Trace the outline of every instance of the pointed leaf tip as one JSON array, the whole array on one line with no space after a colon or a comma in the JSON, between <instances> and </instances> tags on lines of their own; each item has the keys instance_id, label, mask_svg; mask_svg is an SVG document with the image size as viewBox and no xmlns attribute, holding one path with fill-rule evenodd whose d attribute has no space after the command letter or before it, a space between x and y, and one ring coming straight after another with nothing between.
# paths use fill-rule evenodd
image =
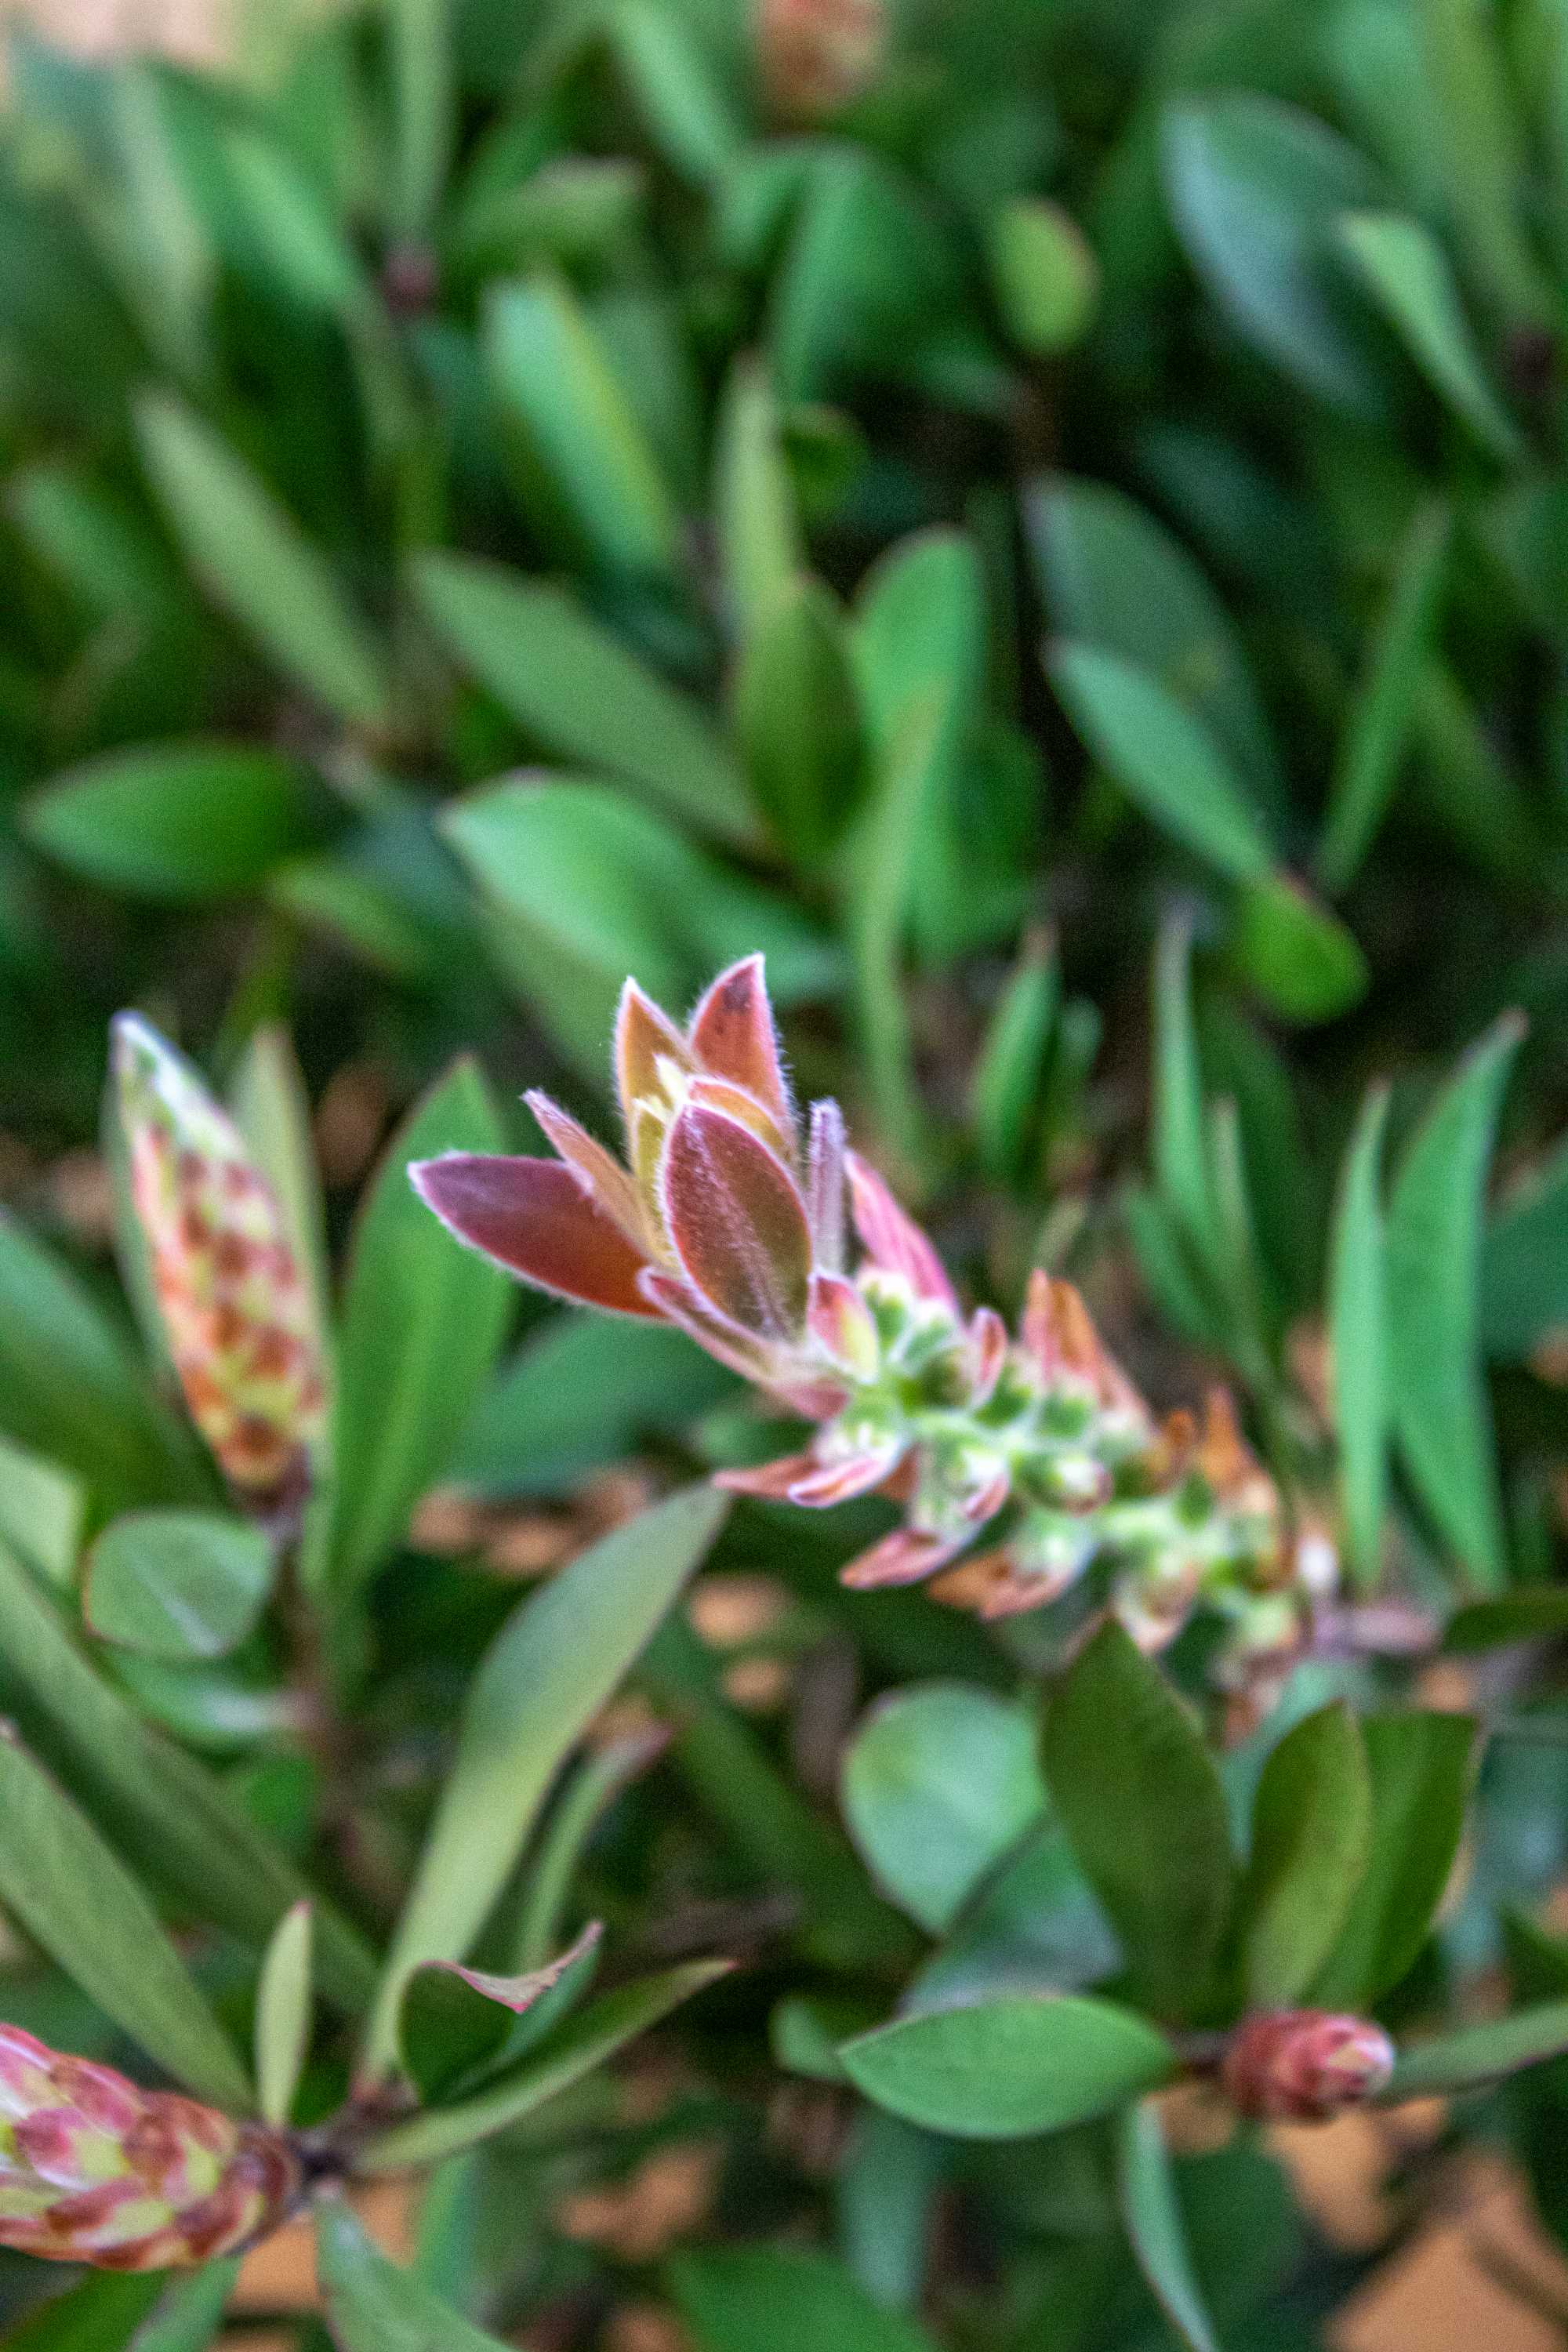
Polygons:
<instances>
[{"instance_id":1,"label":"pointed leaf tip","mask_svg":"<svg viewBox=\"0 0 1568 2352\"><path fill-rule=\"evenodd\" d=\"M563 1163L500 1155L456 1152L410 1165L410 1180L420 1198L457 1238L527 1282L549 1293L613 1312L649 1318L657 1313L637 1285L646 1258L595 1206L577 1175Z\"/></svg>"},{"instance_id":2,"label":"pointed leaf tip","mask_svg":"<svg viewBox=\"0 0 1568 2352\"><path fill-rule=\"evenodd\" d=\"M794 1342L805 1329L811 1267L811 1241L804 1199L784 1163L750 1129L718 1110L689 1103L671 1125L661 1164L660 1180L666 1228L687 1277L709 1304L742 1329L766 1340Z\"/></svg>"}]
</instances>

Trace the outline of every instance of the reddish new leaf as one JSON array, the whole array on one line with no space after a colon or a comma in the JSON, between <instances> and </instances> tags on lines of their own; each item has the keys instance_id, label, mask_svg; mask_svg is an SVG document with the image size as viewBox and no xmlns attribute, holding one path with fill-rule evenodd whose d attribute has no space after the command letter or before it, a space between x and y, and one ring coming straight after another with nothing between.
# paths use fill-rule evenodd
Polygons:
<instances>
[{"instance_id":1,"label":"reddish new leaf","mask_svg":"<svg viewBox=\"0 0 1568 2352\"><path fill-rule=\"evenodd\" d=\"M772 1342L795 1343L804 1332L811 1267L811 1243L804 1201L786 1168L749 1129L720 1112L689 1103L672 1124L660 1170L665 1229L688 1278L711 1307L742 1329Z\"/></svg>"},{"instance_id":2,"label":"reddish new leaf","mask_svg":"<svg viewBox=\"0 0 1568 2352\"><path fill-rule=\"evenodd\" d=\"M577 1175L560 1162L496 1155L455 1153L411 1166L410 1177L423 1200L458 1239L539 1288L566 1298L617 1313L652 1319L658 1314L637 1284L647 1259L592 1202Z\"/></svg>"},{"instance_id":3,"label":"reddish new leaf","mask_svg":"<svg viewBox=\"0 0 1568 2352\"><path fill-rule=\"evenodd\" d=\"M705 992L693 1015L689 1034L690 1046L703 1069L744 1089L766 1108L782 1136L794 1139L794 1113L764 982L763 956L754 954L719 975Z\"/></svg>"},{"instance_id":4,"label":"reddish new leaf","mask_svg":"<svg viewBox=\"0 0 1568 2352\"><path fill-rule=\"evenodd\" d=\"M855 1153L848 1153L847 1163L855 1227L865 1250L874 1264L908 1280L917 1295L956 1311L956 1299L952 1284L931 1241L897 1202L880 1176Z\"/></svg>"}]
</instances>

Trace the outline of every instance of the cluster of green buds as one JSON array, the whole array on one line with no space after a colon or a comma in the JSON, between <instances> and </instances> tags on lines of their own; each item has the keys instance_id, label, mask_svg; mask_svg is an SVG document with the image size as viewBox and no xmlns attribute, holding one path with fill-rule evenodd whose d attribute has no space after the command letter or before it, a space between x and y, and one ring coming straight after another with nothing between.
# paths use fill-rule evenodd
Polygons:
<instances>
[{"instance_id":1,"label":"cluster of green buds","mask_svg":"<svg viewBox=\"0 0 1568 2352\"><path fill-rule=\"evenodd\" d=\"M749 1495L818 1508L879 1492L902 1506L901 1526L843 1570L858 1590L934 1578L936 1597L993 1619L1056 1601L1093 1568L1106 1571L1106 1601L1145 1648L1163 1647L1202 1603L1230 1620L1219 1678L1250 1690L1299 1646L1305 1620L1302 1559L1274 1485L1244 1444L1227 1400L1216 1391L1201 1423L1184 1413L1159 1422L1102 1345L1076 1290L1037 1271L1016 1339L992 1307L966 1315L935 1248L870 1167L847 1150L837 1106L819 1101L802 1128L790 1097L758 957L718 977L682 1031L629 982L623 995L615 1054L628 1162L623 1165L546 1097L529 1101L560 1160L453 1154L411 1171L424 1200L458 1237L538 1287L611 1311L668 1320L816 1429L805 1451L721 1482ZM859 1242L859 1264L847 1266L847 1226Z\"/></svg>"},{"instance_id":2,"label":"cluster of green buds","mask_svg":"<svg viewBox=\"0 0 1568 2352\"><path fill-rule=\"evenodd\" d=\"M112 1062L136 1217L147 1246L153 1284L171 1359L192 1418L231 1486L247 1506L263 1515L296 1498L308 1477L310 1451L323 1431L327 1408L326 1381L310 1312L307 1286L273 1189L252 1158L235 1125L187 1064L139 1016L122 1013L113 1024Z\"/></svg>"},{"instance_id":3,"label":"cluster of green buds","mask_svg":"<svg viewBox=\"0 0 1568 2352\"><path fill-rule=\"evenodd\" d=\"M136 2272L199 2264L239 2251L279 2225L302 2192L301 2168L283 2136L259 2124L237 2121L176 2093L145 2091L106 2065L54 2052L16 2026L0 2023L0 2244L47 2259Z\"/></svg>"}]
</instances>

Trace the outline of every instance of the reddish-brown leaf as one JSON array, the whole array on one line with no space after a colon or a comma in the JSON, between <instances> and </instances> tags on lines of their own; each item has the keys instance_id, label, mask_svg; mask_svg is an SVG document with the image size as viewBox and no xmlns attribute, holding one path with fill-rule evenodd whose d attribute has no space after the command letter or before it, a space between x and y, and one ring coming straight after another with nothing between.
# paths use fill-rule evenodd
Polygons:
<instances>
[{"instance_id":1,"label":"reddish-brown leaf","mask_svg":"<svg viewBox=\"0 0 1568 2352\"><path fill-rule=\"evenodd\" d=\"M712 1307L743 1330L773 1343L795 1343L804 1333L811 1268L811 1244L804 1201L791 1175L776 1156L745 1126L718 1111L689 1103L672 1124L660 1170L664 1229L690 1283Z\"/></svg>"},{"instance_id":2,"label":"reddish-brown leaf","mask_svg":"<svg viewBox=\"0 0 1568 2352\"><path fill-rule=\"evenodd\" d=\"M788 1155L794 1157L794 1110L784 1071L760 953L735 964L714 979L693 1014L689 1034L689 1045L702 1068L743 1088L765 1108L787 1142Z\"/></svg>"},{"instance_id":3,"label":"reddish-brown leaf","mask_svg":"<svg viewBox=\"0 0 1568 2352\"><path fill-rule=\"evenodd\" d=\"M594 1203L577 1176L561 1162L506 1156L456 1153L411 1166L411 1180L428 1206L459 1239L540 1289L616 1313L653 1319L658 1313L637 1285L647 1259Z\"/></svg>"},{"instance_id":4,"label":"reddish-brown leaf","mask_svg":"<svg viewBox=\"0 0 1568 2352\"><path fill-rule=\"evenodd\" d=\"M957 1302L951 1282L931 1241L897 1202L881 1177L855 1153L847 1155L847 1163L854 1223L863 1246L874 1264L908 1280L918 1296L937 1302L956 1311Z\"/></svg>"}]
</instances>

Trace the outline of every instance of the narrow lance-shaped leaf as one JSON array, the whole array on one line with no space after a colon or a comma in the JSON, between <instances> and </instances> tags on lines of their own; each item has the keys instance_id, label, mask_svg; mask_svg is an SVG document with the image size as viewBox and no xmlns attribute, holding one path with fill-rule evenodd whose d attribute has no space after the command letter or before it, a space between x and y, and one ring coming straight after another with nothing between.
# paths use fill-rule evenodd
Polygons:
<instances>
[{"instance_id":1,"label":"narrow lance-shaped leaf","mask_svg":"<svg viewBox=\"0 0 1568 2352\"><path fill-rule=\"evenodd\" d=\"M370 2074L385 2074L395 2061L397 2022L405 1980L423 1962L462 1958L503 1886L561 1762L641 1649L717 1532L726 1503L711 1487L696 1486L679 1493L594 1546L514 1613L487 1654L468 1696L455 1759L388 1959L365 2057Z\"/></svg>"},{"instance_id":2,"label":"narrow lance-shaped leaf","mask_svg":"<svg viewBox=\"0 0 1568 2352\"><path fill-rule=\"evenodd\" d=\"M147 394L138 407L138 421L149 469L195 572L204 586L259 644L283 672L346 721L376 730L390 724L393 698L390 674L384 651L362 619L350 608L320 554L249 468L203 419L164 394Z\"/></svg>"},{"instance_id":3,"label":"narrow lance-shaped leaf","mask_svg":"<svg viewBox=\"0 0 1568 2352\"><path fill-rule=\"evenodd\" d=\"M1323 887L1340 893L1354 879L1381 821L1406 750L1437 624L1450 533L1449 509L1436 499L1418 508L1396 562L1388 603L1372 636L1365 672L1350 709L1331 782L1328 817L1316 860Z\"/></svg>"},{"instance_id":4,"label":"narrow lance-shaped leaf","mask_svg":"<svg viewBox=\"0 0 1568 2352\"><path fill-rule=\"evenodd\" d=\"M1194 2276L1158 2108L1142 2102L1126 2109L1117 2128L1117 2179L1119 2204L1139 2266L1171 2326L1189 2352L1218 2352L1216 2338Z\"/></svg>"},{"instance_id":5,"label":"narrow lance-shaped leaf","mask_svg":"<svg viewBox=\"0 0 1568 2352\"><path fill-rule=\"evenodd\" d=\"M9 1732L0 1728L0 1898L26 1931L119 2026L198 2097L241 2113L252 2097L243 2067L165 1934L146 1895L68 1797Z\"/></svg>"},{"instance_id":6,"label":"narrow lance-shaped leaf","mask_svg":"<svg viewBox=\"0 0 1568 2352\"><path fill-rule=\"evenodd\" d=\"M301 1901L283 1916L265 1954L258 1987L255 2025L255 2060L260 2112L267 2122L280 2129L289 2124L309 2044L313 1990L312 1916L310 1903Z\"/></svg>"},{"instance_id":7,"label":"narrow lance-shaped leaf","mask_svg":"<svg viewBox=\"0 0 1568 2352\"><path fill-rule=\"evenodd\" d=\"M545 2042L470 2097L392 2126L369 2142L359 2159L359 2169L371 2174L435 2164L505 2129L605 2061L625 2044L729 1971L731 1962L699 1961L616 1989L566 2021Z\"/></svg>"},{"instance_id":8,"label":"narrow lance-shaped leaf","mask_svg":"<svg viewBox=\"0 0 1568 2352\"><path fill-rule=\"evenodd\" d=\"M1423 222L1404 215L1363 212L1347 215L1339 225L1340 238L1372 293L1436 390L1466 422L1490 453L1506 465L1517 462L1522 447L1521 433L1502 407L1489 382L1462 307L1453 268L1442 247Z\"/></svg>"},{"instance_id":9,"label":"narrow lance-shaped leaf","mask_svg":"<svg viewBox=\"0 0 1568 2352\"><path fill-rule=\"evenodd\" d=\"M265 1945L284 1913L310 1891L298 1869L277 1850L198 1761L153 1728L91 1668L30 1576L0 1549L0 1695L32 1748L64 1778L114 1842L144 1856L150 1874L175 1893L190 1914L223 1926L253 1948ZM357 2013L374 1985L374 1965L365 1945L331 1906L315 1897L317 1944L322 1991L342 2011Z\"/></svg>"},{"instance_id":10,"label":"narrow lance-shaped leaf","mask_svg":"<svg viewBox=\"0 0 1568 2352\"><path fill-rule=\"evenodd\" d=\"M672 2284L678 2305L700 2352L793 2352L808 2344L814 2352L932 2352L931 2340L910 2315L882 2307L841 2263L824 2253L801 2248L744 2245L684 2254L673 2265Z\"/></svg>"},{"instance_id":11,"label":"narrow lance-shaped leaf","mask_svg":"<svg viewBox=\"0 0 1568 2352\"><path fill-rule=\"evenodd\" d=\"M1332 1403L1340 1461L1340 1487L1349 1560L1362 1588L1371 1589L1379 1572L1387 1486L1387 1454L1390 1415L1384 1217L1380 1194L1380 1165L1388 1104L1386 1087L1368 1094L1344 1161L1331 1243L1330 1318Z\"/></svg>"},{"instance_id":12,"label":"narrow lance-shaped leaf","mask_svg":"<svg viewBox=\"0 0 1568 2352\"><path fill-rule=\"evenodd\" d=\"M637 784L653 801L710 835L742 845L755 840L757 826L742 774L700 709L646 666L560 589L479 559L443 554L425 557L416 572L415 589L435 628L500 702L542 743L558 754Z\"/></svg>"},{"instance_id":13,"label":"narrow lance-shaped leaf","mask_svg":"<svg viewBox=\"0 0 1568 2352\"><path fill-rule=\"evenodd\" d=\"M341 1326L336 1425L337 1486L331 1543L332 1574L345 1591L363 1583L401 1538L413 1504L440 1472L499 1354L511 1303L504 1276L471 1254L454 1247L408 1183L408 1165L450 1150L495 1151L503 1139L497 1114L478 1067L464 1060L429 1090L396 1134L377 1174L355 1230Z\"/></svg>"},{"instance_id":14,"label":"narrow lance-shaped leaf","mask_svg":"<svg viewBox=\"0 0 1568 2352\"><path fill-rule=\"evenodd\" d=\"M1389 2105L1405 2099L1449 2096L1489 2085L1521 2069L1568 2054L1568 2000L1524 2007L1511 2014L1413 2045L1399 2056L1383 2100Z\"/></svg>"},{"instance_id":15,"label":"narrow lance-shaped leaf","mask_svg":"<svg viewBox=\"0 0 1568 2352\"><path fill-rule=\"evenodd\" d=\"M763 362L742 355L733 365L721 416L716 460L715 497L726 587L737 636L749 642L792 578L805 568L805 551L795 499L794 485L781 446L777 408Z\"/></svg>"},{"instance_id":16,"label":"narrow lance-shaped leaf","mask_svg":"<svg viewBox=\"0 0 1568 2352\"><path fill-rule=\"evenodd\" d=\"M1487 1166L1502 1092L1524 1027L1518 1015L1507 1015L1470 1051L1408 1145L1394 1189L1388 1218L1388 1332L1395 1424L1405 1464L1422 1500L1472 1579L1494 1587L1504 1574L1504 1544L1493 1442L1480 1367L1479 1292Z\"/></svg>"},{"instance_id":17,"label":"narrow lance-shaped leaf","mask_svg":"<svg viewBox=\"0 0 1568 2352\"><path fill-rule=\"evenodd\" d=\"M26 801L20 816L26 835L47 856L107 887L157 901L199 903L251 888L277 864L318 844L323 832L322 816L299 763L262 746L193 740L145 745L100 755L51 779Z\"/></svg>"},{"instance_id":18,"label":"narrow lance-shaped leaf","mask_svg":"<svg viewBox=\"0 0 1568 2352\"><path fill-rule=\"evenodd\" d=\"M350 2208L339 2198L320 2202L316 2214L317 2268L333 2337L345 2352L506 2352L499 2339L474 2326L410 2272L399 2269L376 2248Z\"/></svg>"},{"instance_id":19,"label":"narrow lance-shaped leaf","mask_svg":"<svg viewBox=\"0 0 1568 2352\"><path fill-rule=\"evenodd\" d=\"M597 1963L603 1927L593 1922L571 1948L540 1967L506 1976L468 1969L447 1960L418 1969L407 1982L400 2021L400 2051L405 2068L425 2104L438 2103L542 2040L585 1991Z\"/></svg>"}]
</instances>

